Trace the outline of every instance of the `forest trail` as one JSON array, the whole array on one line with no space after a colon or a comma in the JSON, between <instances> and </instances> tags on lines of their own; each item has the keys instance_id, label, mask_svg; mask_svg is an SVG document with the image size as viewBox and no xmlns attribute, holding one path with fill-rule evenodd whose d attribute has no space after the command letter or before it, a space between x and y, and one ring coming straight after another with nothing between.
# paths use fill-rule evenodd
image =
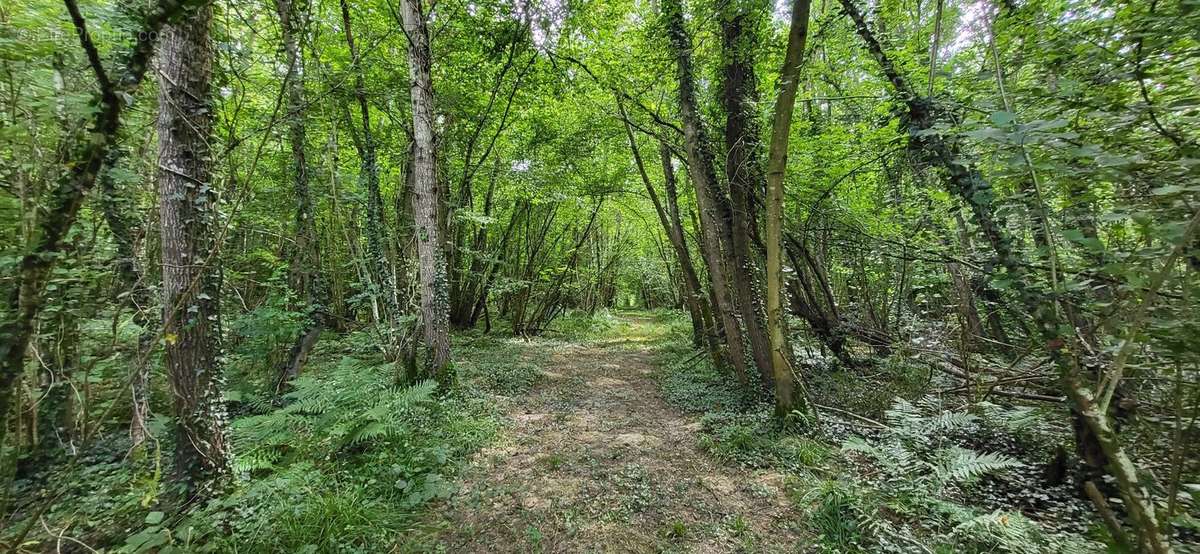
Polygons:
<instances>
[{"instance_id":1,"label":"forest trail","mask_svg":"<svg viewBox=\"0 0 1200 554\"><path fill-rule=\"evenodd\" d=\"M527 394L504 401L509 424L495 444L478 453L461 477L459 491L445 504L431 508L433 536L424 537L423 551L433 542L446 552L794 552L802 550L802 538L780 472L750 471L721 465L697 448L699 420L670 406L662 397L657 382L653 346L664 330L647 317L623 315L619 335L584 343L567 343L539 338L525 344L531 359L545 360L543 380Z\"/></svg>"}]
</instances>

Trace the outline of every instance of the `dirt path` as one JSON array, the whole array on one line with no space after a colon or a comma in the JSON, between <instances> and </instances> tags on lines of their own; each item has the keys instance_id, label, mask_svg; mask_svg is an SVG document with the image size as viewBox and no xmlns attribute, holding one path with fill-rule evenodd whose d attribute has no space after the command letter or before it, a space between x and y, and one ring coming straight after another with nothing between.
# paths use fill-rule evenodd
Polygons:
<instances>
[{"instance_id":1,"label":"dirt path","mask_svg":"<svg viewBox=\"0 0 1200 554\"><path fill-rule=\"evenodd\" d=\"M446 504L434 507L432 543L445 552L795 552L805 550L780 473L745 471L720 465L697 448L699 421L670 407L660 396L650 347L657 329L648 319L627 318L620 337L581 345L541 340L527 344L531 359L546 359L544 380L526 395L506 401L510 424L496 444L478 454L462 477L462 489Z\"/></svg>"}]
</instances>

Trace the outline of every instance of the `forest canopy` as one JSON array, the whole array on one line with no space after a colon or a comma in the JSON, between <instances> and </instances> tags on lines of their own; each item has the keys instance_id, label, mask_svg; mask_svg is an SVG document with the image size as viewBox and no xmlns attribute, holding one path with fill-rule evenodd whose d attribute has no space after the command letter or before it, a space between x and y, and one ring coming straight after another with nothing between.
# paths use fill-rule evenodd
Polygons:
<instances>
[{"instance_id":1,"label":"forest canopy","mask_svg":"<svg viewBox=\"0 0 1200 554\"><path fill-rule=\"evenodd\" d=\"M568 551L598 549L724 552L1183 552L1200 548L1200 304L1200 5L1193 0L443 0L15 0L0 7L0 543L9 552L75 551Z\"/></svg>"}]
</instances>

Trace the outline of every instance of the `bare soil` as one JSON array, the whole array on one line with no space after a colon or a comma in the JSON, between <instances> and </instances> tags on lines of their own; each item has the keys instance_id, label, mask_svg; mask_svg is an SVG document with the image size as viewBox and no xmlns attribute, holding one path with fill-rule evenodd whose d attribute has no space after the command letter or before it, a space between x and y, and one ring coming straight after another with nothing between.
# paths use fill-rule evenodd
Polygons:
<instances>
[{"instance_id":1,"label":"bare soil","mask_svg":"<svg viewBox=\"0 0 1200 554\"><path fill-rule=\"evenodd\" d=\"M630 318L621 327L621 337L580 344L538 338L524 344L531 360L549 360L542 369L546 377L526 395L502 400L509 422L499 441L479 453L461 476L461 488L448 502L432 507L428 521L411 535L401 550L465 552L801 552L807 543L780 472L744 470L719 464L697 447L699 420L673 408L660 396L652 348L659 330L650 320Z\"/></svg>"}]
</instances>

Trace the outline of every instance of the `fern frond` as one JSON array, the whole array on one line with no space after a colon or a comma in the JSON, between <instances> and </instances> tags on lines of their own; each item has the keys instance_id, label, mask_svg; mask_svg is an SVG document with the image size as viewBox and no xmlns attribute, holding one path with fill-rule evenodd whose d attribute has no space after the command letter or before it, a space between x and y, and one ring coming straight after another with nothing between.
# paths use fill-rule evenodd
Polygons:
<instances>
[{"instance_id":1,"label":"fern frond","mask_svg":"<svg viewBox=\"0 0 1200 554\"><path fill-rule=\"evenodd\" d=\"M981 453L959 447L943 450L944 460L937 468L939 478L944 482L961 483L977 479L987 475L1024 465L1014 458L999 453Z\"/></svg>"}]
</instances>

